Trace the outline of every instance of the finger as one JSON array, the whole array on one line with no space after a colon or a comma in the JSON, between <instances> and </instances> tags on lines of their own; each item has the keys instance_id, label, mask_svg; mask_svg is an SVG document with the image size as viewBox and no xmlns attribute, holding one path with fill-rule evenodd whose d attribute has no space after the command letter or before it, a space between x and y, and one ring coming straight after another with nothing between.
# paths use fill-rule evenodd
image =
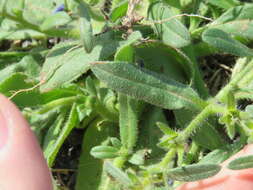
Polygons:
<instances>
[{"instance_id":1,"label":"finger","mask_svg":"<svg viewBox=\"0 0 253 190\"><path fill-rule=\"evenodd\" d=\"M6 98L2 95L0 95L0 190L53 190L52 186L50 172L48 168L45 160L38 144L34 135L30 129L28 124L22 116L19 110Z\"/></svg>"},{"instance_id":2,"label":"finger","mask_svg":"<svg viewBox=\"0 0 253 190\"><path fill-rule=\"evenodd\" d=\"M232 190L236 190L240 189L245 190L252 190L253 188L253 169L233 170L231 170L226 167L228 163L236 158L243 156L252 155L253 153L253 144L245 146L241 151L240 151L236 154L224 162L223 162L222 166L222 170L216 175L212 177L207 179L194 182L187 183L183 185L176 189L179 190L228 190L226 189Z\"/></svg>"}]
</instances>

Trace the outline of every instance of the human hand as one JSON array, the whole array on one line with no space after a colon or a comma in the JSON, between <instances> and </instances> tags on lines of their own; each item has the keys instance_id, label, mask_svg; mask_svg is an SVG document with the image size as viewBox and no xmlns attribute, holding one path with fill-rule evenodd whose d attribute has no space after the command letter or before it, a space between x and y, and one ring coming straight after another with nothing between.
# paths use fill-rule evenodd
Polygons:
<instances>
[{"instance_id":1,"label":"human hand","mask_svg":"<svg viewBox=\"0 0 253 190\"><path fill-rule=\"evenodd\" d=\"M239 152L227 160L222 164L222 170L216 175L210 178L194 182L190 182L182 185L178 188L175 190L241 190L253 190L253 169L233 170L231 170L226 167L230 161L234 160L236 158L253 154L253 144L245 146L240 152Z\"/></svg>"},{"instance_id":2,"label":"human hand","mask_svg":"<svg viewBox=\"0 0 253 190\"><path fill-rule=\"evenodd\" d=\"M47 165L35 136L30 129L28 124L14 104L11 103L7 98L0 94L0 190L53 190L51 179L50 172Z\"/></svg>"}]
</instances>

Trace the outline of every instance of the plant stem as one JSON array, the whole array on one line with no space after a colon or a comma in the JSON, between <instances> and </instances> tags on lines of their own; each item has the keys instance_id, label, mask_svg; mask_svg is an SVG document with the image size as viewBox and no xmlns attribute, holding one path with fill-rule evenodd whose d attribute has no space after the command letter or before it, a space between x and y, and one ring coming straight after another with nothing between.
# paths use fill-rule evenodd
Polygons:
<instances>
[{"instance_id":1,"label":"plant stem","mask_svg":"<svg viewBox=\"0 0 253 190\"><path fill-rule=\"evenodd\" d=\"M42 50L44 51L32 52L28 51L24 52L20 51L12 51L0 52L0 58L4 58L15 57L23 57L27 55L36 54L40 54L38 53L43 54L45 54L49 52L49 50Z\"/></svg>"},{"instance_id":2,"label":"plant stem","mask_svg":"<svg viewBox=\"0 0 253 190\"><path fill-rule=\"evenodd\" d=\"M78 100L79 98L80 100L80 96L73 96L71 97L61 98L50 102L42 106L43 107L36 112L38 114L42 114L49 111L50 110L55 108L59 106L71 105L72 104Z\"/></svg>"},{"instance_id":3,"label":"plant stem","mask_svg":"<svg viewBox=\"0 0 253 190\"><path fill-rule=\"evenodd\" d=\"M176 148L173 148L171 149L167 152L165 156L159 164L159 167L163 169L163 168L167 167L167 166L172 159L173 159L176 154L177 150L176 152Z\"/></svg>"},{"instance_id":4,"label":"plant stem","mask_svg":"<svg viewBox=\"0 0 253 190\"><path fill-rule=\"evenodd\" d=\"M198 127L200 127L201 123L205 120L211 115L217 113L224 113L226 110L226 108L222 108L224 107L218 105L210 104L201 111L191 122L179 135L176 139L177 142L183 142L188 138L195 132Z\"/></svg>"},{"instance_id":5,"label":"plant stem","mask_svg":"<svg viewBox=\"0 0 253 190\"><path fill-rule=\"evenodd\" d=\"M229 84L228 84L221 90L220 91L216 96L216 100L217 99L221 101L225 101L224 100L227 96L228 92L229 94L231 90L236 87L239 82L249 74L251 76L248 78L252 79L252 78L251 74L252 76L253 65L253 61L252 61L248 63L243 70L234 77Z\"/></svg>"},{"instance_id":6,"label":"plant stem","mask_svg":"<svg viewBox=\"0 0 253 190\"><path fill-rule=\"evenodd\" d=\"M115 166L119 168L123 168L125 163L127 159L125 156L121 156L116 158L115 158L113 162Z\"/></svg>"}]
</instances>

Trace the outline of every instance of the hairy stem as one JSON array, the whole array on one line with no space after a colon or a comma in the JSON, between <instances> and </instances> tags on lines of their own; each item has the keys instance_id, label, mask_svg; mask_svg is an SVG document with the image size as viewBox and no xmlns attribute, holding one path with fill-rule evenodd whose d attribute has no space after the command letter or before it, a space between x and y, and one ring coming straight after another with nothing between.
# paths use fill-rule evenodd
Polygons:
<instances>
[{"instance_id":1,"label":"hairy stem","mask_svg":"<svg viewBox=\"0 0 253 190\"><path fill-rule=\"evenodd\" d=\"M196 131L198 127L200 127L204 120L205 120L211 115L217 113L223 113L227 110L221 106L212 104L210 104L201 111L191 122L179 135L176 140L178 142L183 142L188 138Z\"/></svg>"},{"instance_id":2,"label":"hairy stem","mask_svg":"<svg viewBox=\"0 0 253 190\"><path fill-rule=\"evenodd\" d=\"M244 69L233 78L225 87L221 90L220 91L216 96L216 100L217 99L221 101L225 101L224 100L227 96L228 92L229 94L231 90L236 87L239 82L244 78L248 76L250 76L251 77L247 77L251 80L253 75L252 76L253 65L253 61L252 61L247 64L249 65L246 65Z\"/></svg>"}]
</instances>

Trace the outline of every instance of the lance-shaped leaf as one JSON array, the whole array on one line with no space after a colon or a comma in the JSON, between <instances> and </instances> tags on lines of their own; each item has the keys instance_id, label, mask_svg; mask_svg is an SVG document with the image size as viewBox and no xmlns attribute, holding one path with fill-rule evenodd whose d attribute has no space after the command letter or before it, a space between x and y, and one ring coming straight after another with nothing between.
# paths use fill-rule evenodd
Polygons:
<instances>
[{"instance_id":1,"label":"lance-shaped leaf","mask_svg":"<svg viewBox=\"0 0 253 190\"><path fill-rule=\"evenodd\" d=\"M123 185L128 187L132 185L132 182L125 172L120 169L114 166L111 162L107 161L105 161L104 166L105 171L111 176L117 180L117 181Z\"/></svg>"},{"instance_id":2,"label":"lance-shaped leaf","mask_svg":"<svg viewBox=\"0 0 253 190\"><path fill-rule=\"evenodd\" d=\"M233 144L228 144L222 148L216 149L209 153L200 160L199 164L219 164L226 160L241 149L242 147L241 143L239 141Z\"/></svg>"},{"instance_id":3,"label":"lance-shaped leaf","mask_svg":"<svg viewBox=\"0 0 253 190\"><path fill-rule=\"evenodd\" d=\"M225 32L221 30L213 28L212 28L205 31L202 36L203 41L204 41L210 45L213 46L222 51L228 53L242 57L249 56L253 56L253 52L246 46L238 41L237 41L233 39Z\"/></svg>"},{"instance_id":4,"label":"lance-shaped leaf","mask_svg":"<svg viewBox=\"0 0 253 190\"><path fill-rule=\"evenodd\" d=\"M227 167L230 169L234 170L238 170L250 168L253 168L253 155L249 155L249 156L240 157L230 162Z\"/></svg>"},{"instance_id":5,"label":"lance-shaped leaf","mask_svg":"<svg viewBox=\"0 0 253 190\"><path fill-rule=\"evenodd\" d=\"M92 70L97 77L108 85L108 87L135 98L140 99L152 104L168 109L179 109L183 107L193 109L201 109L205 104L202 99L200 99L194 90L187 86L165 77L144 69L139 68L136 66L122 62L108 62L100 63L102 62L92 65Z\"/></svg>"},{"instance_id":6,"label":"lance-shaped leaf","mask_svg":"<svg viewBox=\"0 0 253 190\"><path fill-rule=\"evenodd\" d=\"M119 96L120 116L120 135L121 141L123 146L129 150L132 150L134 147L137 141L138 133L138 108L138 104L137 100L127 96L120 93Z\"/></svg>"},{"instance_id":7,"label":"lance-shaped leaf","mask_svg":"<svg viewBox=\"0 0 253 190\"><path fill-rule=\"evenodd\" d=\"M120 151L116 148L111 146L100 145L102 146L97 146L92 148L90 153L93 157L97 158L102 159L114 158L118 156L118 151Z\"/></svg>"},{"instance_id":8,"label":"lance-shaped leaf","mask_svg":"<svg viewBox=\"0 0 253 190\"><path fill-rule=\"evenodd\" d=\"M222 30L226 32L234 35L243 37L251 39L253 39L253 5L251 4L244 4L246 5L233 7L228 10L224 13L210 25L210 27L214 27Z\"/></svg>"},{"instance_id":9,"label":"lance-shaped leaf","mask_svg":"<svg viewBox=\"0 0 253 190\"><path fill-rule=\"evenodd\" d=\"M52 137L55 138L50 140L55 140L55 142L52 146L48 147L44 147L49 150L47 150L45 156L49 166L51 167L53 164L55 160L56 156L65 140L71 132L74 127L78 124L78 116L76 108L76 104L74 103L72 106L69 117L59 133L58 137L54 136ZM48 131L49 133L53 131Z\"/></svg>"},{"instance_id":10,"label":"lance-shaped leaf","mask_svg":"<svg viewBox=\"0 0 253 190\"><path fill-rule=\"evenodd\" d=\"M195 181L207 178L215 175L220 171L221 167L221 166L214 164L192 164L194 165L190 165L172 169L168 171L167 176L168 174L168 177L174 180L181 181Z\"/></svg>"},{"instance_id":11,"label":"lance-shaped leaf","mask_svg":"<svg viewBox=\"0 0 253 190\"><path fill-rule=\"evenodd\" d=\"M175 18L169 19L174 16L175 16L169 6L161 2L157 2L152 4L149 8L148 12L149 18L155 22L158 21L164 21L161 23L154 24L154 29L155 31L158 35L161 40L166 44L170 46L179 48L182 47L186 46L191 43L190 35L186 27L179 21Z\"/></svg>"},{"instance_id":12,"label":"lance-shaped leaf","mask_svg":"<svg viewBox=\"0 0 253 190\"><path fill-rule=\"evenodd\" d=\"M80 17L79 19L80 35L84 48L87 53L89 53L92 51L93 45L93 34L91 22L91 18L89 14L89 6L84 1L80 0L76 0L74 1L78 2L78 12Z\"/></svg>"}]
</instances>

